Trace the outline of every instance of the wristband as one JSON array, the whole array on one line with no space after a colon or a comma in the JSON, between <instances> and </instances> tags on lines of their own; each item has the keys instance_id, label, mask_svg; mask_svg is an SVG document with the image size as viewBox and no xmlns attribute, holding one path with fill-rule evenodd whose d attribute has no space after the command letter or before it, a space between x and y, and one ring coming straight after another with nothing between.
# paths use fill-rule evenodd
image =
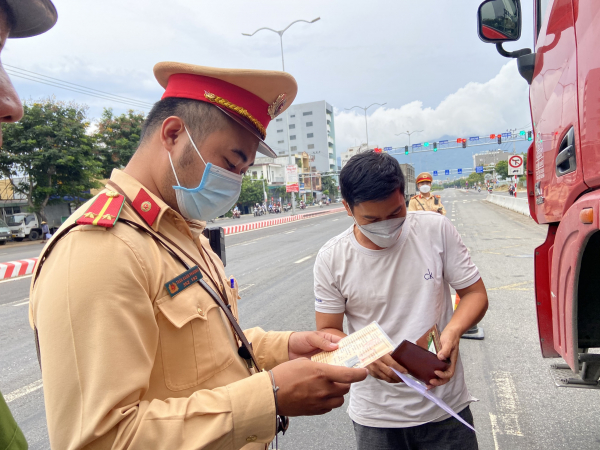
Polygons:
<instances>
[{"instance_id":1,"label":"wristband","mask_svg":"<svg viewBox=\"0 0 600 450\"><path fill-rule=\"evenodd\" d=\"M272 370L268 370L271 378L274 396L274 400L276 409L276 435L280 432L284 435L287 430L289 426L289 417L285 416L279 414L277 395L277 392L279 389L275 382L274 374L273 374Z\"/></svg>"}]
</instances>

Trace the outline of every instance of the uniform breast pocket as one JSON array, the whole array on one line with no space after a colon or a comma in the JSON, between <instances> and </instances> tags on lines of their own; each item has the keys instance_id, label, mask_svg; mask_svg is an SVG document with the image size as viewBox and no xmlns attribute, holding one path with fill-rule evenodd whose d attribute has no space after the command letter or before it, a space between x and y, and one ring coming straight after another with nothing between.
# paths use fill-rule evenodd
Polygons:
<instances>
[{"instance_id":1,"label":"uniform breast pocket","mask_svg":"<svg viewBox=\"0 0 600 450\"><path fill-rule=\"evenodd\" d=\"M233 353L230 348L226 334L228 329L223 322L219 307L199 286L192 286L172 298L168 295L157 300L160 347L166 386L171 390L176 391L192 388L207 380L225 368L233 362Z\"/></svg>"}]
</instances>

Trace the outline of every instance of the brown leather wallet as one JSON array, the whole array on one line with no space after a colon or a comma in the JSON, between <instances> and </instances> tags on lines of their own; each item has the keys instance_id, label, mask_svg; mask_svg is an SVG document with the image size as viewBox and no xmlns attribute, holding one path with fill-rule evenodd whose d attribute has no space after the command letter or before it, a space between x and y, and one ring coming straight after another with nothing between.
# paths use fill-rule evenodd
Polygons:
<instances>
[{"instance_id":1,"label":"brown leather wallet","mask_svg":"<svg viewBox=\"0 0 600 450\"><path fill-rule=\"evenodd\" d=\"M446 371L449 367L449 363L444 361L439 360L435 354L411 342L404 340L391 354L392 358L407 370L410 375L424 383L429 384L431 379L440 379L434 372L435 370Z\"/></svg>"}]
</instances>

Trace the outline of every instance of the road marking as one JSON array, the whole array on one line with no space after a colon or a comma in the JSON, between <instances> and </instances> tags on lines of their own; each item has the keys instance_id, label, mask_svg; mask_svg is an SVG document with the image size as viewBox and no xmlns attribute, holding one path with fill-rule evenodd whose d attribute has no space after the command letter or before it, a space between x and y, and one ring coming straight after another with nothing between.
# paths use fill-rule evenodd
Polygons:
<instances>
[{"instance_id":1,"label":"road marking","mask_svg":"<svg viewBox=\"0 0 600 450\"><path fill-rule=\"evenodd\" d=\"M29 300L19 303L11 305L15 307L19 306L26 305L28 305L29 304Z\"/></svg>"},{"instance_id":2,"label":"road marking","mask_svg":"<svg viewBox=\"0 0 600 450\"><path fill-rule=\"evenodd\" d=\"M239 289L238 292L239 293L240 293L255 285L256 284L249 284L245 286L244 287Z\"/></svg>"},{"instance_id":3,"label":"road marking","mask_svg":"<svg viewBox=\"0 0 600 450\"><path fill-rule=\"evenodd\" d=\"M454 222L455 220L456 219L452 219L450 220Z\"/></svg>"},{"instance_id":4,"label":"road marking","mask_svg":"<svg viewBox=\"0 0 600 450\"><path fill-rule=\"evenodd\" d=\"M6 403L9 403L15 400L31 393L43 387L42 380L40 379L28 385L14 391L6 395L5 398Z\"/></svg>"},{"instance_id":5,"label":"road marking","mask_svg":"<svg viewBox=\"0 0 600 450\"><path fill-rule=\"evenodd\" d=\"M291 231L286 232L283 234L290 234L295 232L295 230L291 230Z\"/></svg>"},{"instance_id":6,"label":"road marking","mask_svg":"<svg viewBox=\"0 0 600 450\"><path fill-rule=\"evenodd\" d=\"M523 437L524 436L521 430L518 417L519 403L515 385L511 373L503 371L492 372L495 388L496 403L498 414L496 415L490 413L490 420L492 424L492 430L494 438L495 448L498 449L497 437L499 434Z\"/></svg>"},{"instance_id":7,"label":"road marking","mask_svg":"<svg viewBox=\"0 0 600 450\"><path fill-rule=\"evenodd\" d=\"M29 302L29 299L27 298L23 298L25 299L22 299L7 303L0 305L1 306L18 306Z\"/></svg>"},{"instance_id":8,"label":"road marking","mask_svg":"<svg viewBox=\"0 0 600 450\"><path fill-rule=\"evenodd\" d=\"M32 274L28 274L30 275L26 275L14 278L11 278L3 280L0 281L0 284L3 283L15 281L21 280L32 277Z\"/></svg>"},{"instance_id":9,"label":"road marking","mask_svg":"<svg viewBox=\"0 0 600 450\"><path fill-rule=\"evenodd\" d=\"M495 288L490 288L486 290L488 291L503 290L533 290L533 288L527 288L525 289L517 287L522 286L528 284L533 283L533 279L528 281L522 282L504 286L499 287Z\"/></svg>"},{"instance_id":10,"label":"road marking","mask_svg":"<svg viewBox=\"0 0 600 450\"><path fill-rule=\"evenodd\" d=\"M493 437L495 450L499 450L498 442L497 438L497 434L499 434L499 430L497 422L497 418L495 414L494 416L491 412L489 413Z\"/></svg>"},{"instance_id":11,"label":"road marking","mask_svg":"<svg viewBox=\"0 0 600 450\"><path fill-rule=\"evenodd\" d=\"M295 264L298 264L306 261L310 259L315 256L314 254L312 255L310 255L301 259L297 261L295 261Z\"/></svg>"},{"instance_id":12,"label":"road marking","mask_svg":"<svg viewBox=\"0 0 600 450\"><path fill-rule=\"evenodd\" d=\"M331 221L335 222L333 221L337 221L340 219L334 219Z\"/></svg>"}]
</instances>

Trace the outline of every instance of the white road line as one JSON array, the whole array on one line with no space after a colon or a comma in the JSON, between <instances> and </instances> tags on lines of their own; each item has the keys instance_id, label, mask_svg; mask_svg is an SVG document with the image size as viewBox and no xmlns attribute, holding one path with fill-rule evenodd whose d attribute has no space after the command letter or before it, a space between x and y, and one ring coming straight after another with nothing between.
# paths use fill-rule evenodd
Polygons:
<instances>
[{"instance_id":1,"label":"white road line","mask_svg":"<svg viewBox=\"0 0 600 450\"><path fill-rule=\"evenodd\" d=\"M3 283L15 281L21 280L23 279L32 277L32 273L28 275L21 276L19 277L11 278L3 280L0 281L0 284Z\"/></svg>"},{"instance_id":2,"label":"white road line","mask_svg":"<svg viewBox=\"0 0 600 450\"><path fill-rule=\"evenodd\" d=\"M506 435L523 437L519 422L519 403L515 385L511 373L504 371L496 371L491 373L494 381L494 388L496 401L496 405L498 413L495 415L490 412L490 418L494 438L495 448L498 449L497 435Z\"/></svg>"},{"instance_id":3,"label":"white road line","mask_svg":"<svg viewBox=\"0 0 600 450\"><path fill-rule=\"evenodd\" d=\"M295 230L291 230L291 231L286 232L283 234L290 234L295 232Z\"/></svg>"},{"instance_id":4,"label":"white road line","mask_svg":"<svg viewBox=\"0 0 600 450\"><path fill-rule=\"evenodd\" d=\"M499 450L498 440L497 439L497 435L499 432L497 421L497 417L493 414L491 412L489 413L493 437L495 450Z\"/></svg>"},{"instance_id":5,"label":"white road line","mask_svg":"<svg viewBox=\"0 0 600 450\"><path fill-rule=\"evenodd\" d=\"M23 298L25 299L21 299L11 302L0 305L0 307L5 306L18 306L22 304L30 302L28 298Z\"/></svg>"},{"instance_id":6,"label":"white road line","mask_svg":"<svg viewBox=\"0 0 600 450\"><path fill-rule=\"evenodd\" d=\"M9 403L15 400L31 393L43 387L42 380L40 379L28 385L14 391L6 395L5 398L6 403Z\"/></svg>"},{"instance_id":7,"label":"white road line","mask_svg":"<svg viewBox=\"0 0 600 450\"><path fill-rule=\"evenodd\" d=\"M308 256L303 258L297 261L295 261L295 264L298 264L306 261L310 259L316 255L310 255Z\"/></svg>"},{"instance_id":8,"label":"white road line","mask_svg":"<svg viewBox=\"0 0 600 450\"><path fill-rule=\"evenodd\" d=\"M238 290L238 293L240 293L255 285L256 284L249 284Z\"/></svg>"},{"instance_id":9,"label":"white road line","mask_svg":"<svg viewBox=\"0 0 600 450\"><path fill-rule=\"evenodd\" d=\"M455 220L456 219L452 219L450 220L454 222Z\"/></svg>"},{"instance_id":10,"label":"white road line","mask_svg":"<svg viewBox=\"0 0 600 450\"><path fill-rule=\"evenodd\" d=\"M11 305L15 307L19 306L26 305L28 305L29 304L29 300L19 303Z\"/></svg>"},{"instance_id":11,"label":"white road line","mask_svg":"<svg viewBox=\"0 0 600 450\"><path fill-rule=\"evenodd\" d=\"M340 219L334 219L331 221L338 221Z\"/></svg>"}]
</instances>

